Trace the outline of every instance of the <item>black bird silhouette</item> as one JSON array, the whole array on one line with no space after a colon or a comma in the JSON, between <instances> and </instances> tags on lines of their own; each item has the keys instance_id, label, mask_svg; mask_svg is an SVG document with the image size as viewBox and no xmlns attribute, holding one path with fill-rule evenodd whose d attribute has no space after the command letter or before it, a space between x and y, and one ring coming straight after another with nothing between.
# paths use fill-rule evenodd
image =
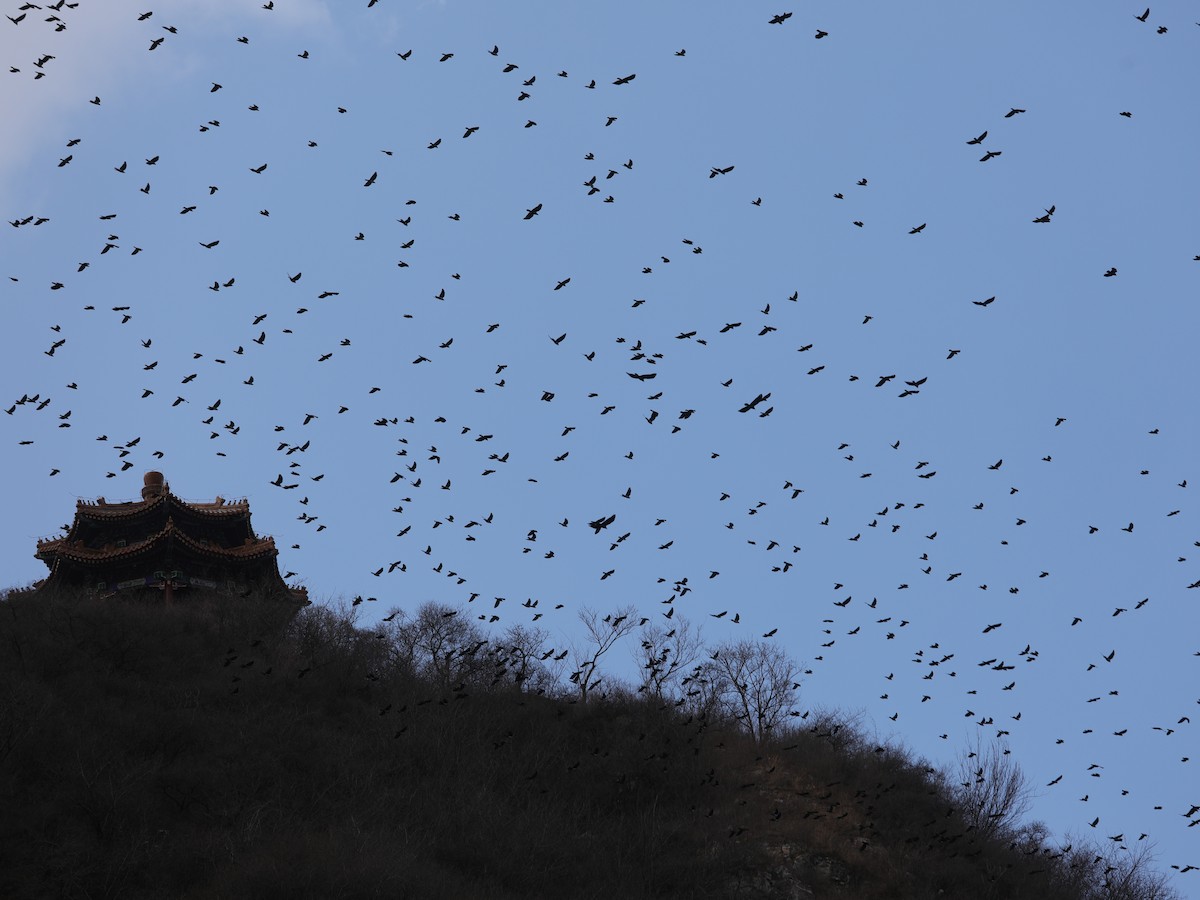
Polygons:
<instances>
[{"instance_id":1,"label":"black bird silhouette","mask_svg":"<svg viewBox=\"0 0 1200 900\"><path fill-rule=\"evenodd\" d=\"M588 523L588 526L594 528L594 534L599 534L600 531L608 527L615 522L616 515L612 514L607 516L602 516Z\"/></svg>"}]
</instances>

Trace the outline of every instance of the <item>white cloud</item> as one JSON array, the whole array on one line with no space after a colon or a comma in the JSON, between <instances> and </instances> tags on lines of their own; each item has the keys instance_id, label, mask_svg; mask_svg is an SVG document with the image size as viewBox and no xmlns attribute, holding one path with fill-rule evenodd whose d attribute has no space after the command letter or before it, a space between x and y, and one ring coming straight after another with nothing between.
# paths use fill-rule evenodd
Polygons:
<instances>
[{"instance_id":1,"label":"white cloud","mask_svg":"<svg viewBox=\"0 0 1200 900\"><path fill-rule=\"evenodd\" d=\"M146 68L153 60L148 53L149 41L158 36L177 43L184 38L234 37L244 31L272 29L323 32L334 23L325 0L276 0L272 11L240 0L178 0L166 9L159 7L149 19L138 21L144 10L127 1L80 2L74 9L27 9L19 25L0 19L0 108L3 112L6 140L0 142L0 207L6 212L10 188L32 158L50 151L49 146L65 122L88 112L87 101L96 96L104 97L146 73ZM192 39L187 45L190 55L202 46ZM170 35L161 26L174 26L180 34ZM47 54L53 57L39 67L34 64ZM53 15L62 21L45 21ZM12 8L13 19L21 12Z\"/></svg>"}]
</instances>

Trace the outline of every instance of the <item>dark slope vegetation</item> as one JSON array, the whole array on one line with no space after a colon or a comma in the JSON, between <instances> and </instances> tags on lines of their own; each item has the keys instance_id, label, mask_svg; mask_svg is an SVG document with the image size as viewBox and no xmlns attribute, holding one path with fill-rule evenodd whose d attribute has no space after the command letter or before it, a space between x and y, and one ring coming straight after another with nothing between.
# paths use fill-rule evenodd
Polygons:
<instances>
[{"instance_id":1,"label":"dark slope vegetation","mask_svg":"<svg viewBox=\"0 0 1200 900\"><path fill-rule=\"evenodd\" d=\"M1036 826L985 829L969 824L946 777L895 748L879 747L828 716L755 744L732 721L615 689L586 701L504 677L486 646L462 648L454 671L413 649L413 632L356 629L351 615L311 606L288 622L264 606L179 603L169 609L13 596L0 603L0 894L6 898L410 898L661 897L1030 898L1167 897L1143 859L1102 860L1092 849L1051 847Z\"/></svg>"}]
</instances>

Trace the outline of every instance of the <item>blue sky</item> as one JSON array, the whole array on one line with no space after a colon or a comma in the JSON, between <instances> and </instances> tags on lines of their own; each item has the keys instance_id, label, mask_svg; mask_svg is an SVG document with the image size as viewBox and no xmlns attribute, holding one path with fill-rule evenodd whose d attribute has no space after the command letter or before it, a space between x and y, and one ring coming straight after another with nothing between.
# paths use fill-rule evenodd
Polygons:
<instances>
[{"instance_id":1,"label":"blue sky","mask_svg":"<svg viewBox=\"0 0 1200 900\"><path fill-rule=\"evenodd\" d=\"M940 763L1000 728L1040 793L1033 813L1060 835L1149 835L1165 871L1200 862L1186 810L1200 799L1194 762L1199 639L1194 408L1198 216L1197 124L1187 102L1197 81L1200 33L1185 3L1156 3L1145 23L1122 4L803 4L780 26L767 23L786 6L754 3L366 2L186 0L158 6L86 1L0 23L5 139L0 147L0 201L6 221L0 242L2 405L38 394L0 419L9 509L0 538L7 583L23 585L45 573L32 544L70 519L76 497L134 498L145 469L160 468L181 497L249 496L258 531L276 535L282 560L319 600L374 595L365 623L397 606L507 597L499 627L528 621L525 598L538 598L552 643L567 645L579 610L632 604L657 617L683 577L692 590L674 603L713 643L769 632L810 670L800 704L858 710L878 733ZM615 525L597 537L585 523L615 512ZM1192 872L1176 885L1198 896Z\"/></svg>"}]
</instances>

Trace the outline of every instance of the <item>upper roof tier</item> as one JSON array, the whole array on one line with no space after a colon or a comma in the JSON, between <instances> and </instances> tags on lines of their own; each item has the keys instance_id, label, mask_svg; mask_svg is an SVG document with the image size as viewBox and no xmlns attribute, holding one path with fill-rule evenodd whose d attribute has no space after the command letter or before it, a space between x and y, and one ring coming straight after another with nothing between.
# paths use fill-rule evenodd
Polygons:
<instances>
[{"instance_id":1,"label":"upper roof tier","mask_svg":"<svg viewBox=\"0 0 1200 900\"><path fill-rule=\"evenodd\" d=\"M77 499L77 515L85 518L110 520L116 518L136 516L160 504L164 504L201 514L225 517L249 516L249 503L244 497L231 500L218 496L213 501L187 501L171 493L169 483L164 480L161 472L150 471L145 474L141 500L110 502L101 496L94 501Z\"/></svg>"}]
</instances>

